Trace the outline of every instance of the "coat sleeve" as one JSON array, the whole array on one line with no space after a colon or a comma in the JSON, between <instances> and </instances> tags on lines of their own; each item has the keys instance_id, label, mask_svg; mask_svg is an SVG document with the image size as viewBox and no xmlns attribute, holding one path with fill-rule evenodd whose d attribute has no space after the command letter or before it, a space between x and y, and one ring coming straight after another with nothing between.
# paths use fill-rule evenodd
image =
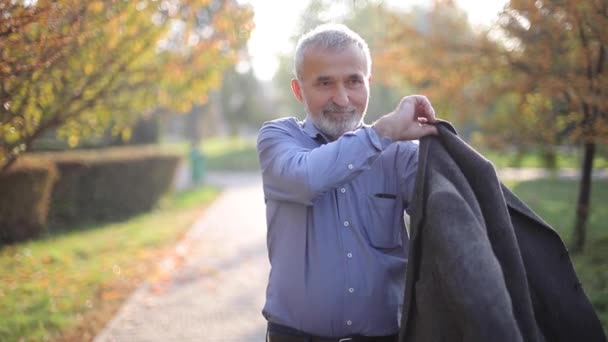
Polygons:
<instances>
[{"instance_id":1,"label":"coat sleeve","mask_svg":"<svg viewBox=\"0 0 608 342\"><path fill-rule=\"evenodd\" d=\"M494 255L478 207L473 207L463 198L462 189L457 190L446 178L436 177L437 182L442 184L435 184L434 191L429 194L427 206L428 210L428 220L425 226L426 248L431 250L436 270L437 288L448 307L435 310L450 310L450 316L457 320L463 335L462 341L523 341L512 309L512 305L500 265Z\"/></svg>"}]
</instances>

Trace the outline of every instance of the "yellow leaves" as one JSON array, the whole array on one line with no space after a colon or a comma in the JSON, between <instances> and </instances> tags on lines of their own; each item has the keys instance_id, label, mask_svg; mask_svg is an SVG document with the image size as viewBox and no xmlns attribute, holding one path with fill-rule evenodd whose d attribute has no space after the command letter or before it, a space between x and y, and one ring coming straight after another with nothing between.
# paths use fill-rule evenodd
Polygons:
<instances>
[{"instance_id":1,"label":"yellow leaves","mask_svg":"<svg viewBox=\"0 0 608 342\"><path fill-rule=\"evenodd\" d=\"M157 106L164 105L171 107L172 111L188 111L193 104L206 102L207 92L221 84L221 72L234 62L235 52L243 48L251 31L253 15L250 6L242 6L233 1L187 0L172 2L177 7L170 17L158 11L159 2L139 1L65 0L59 3L38 1L38 13L24 11L12 13L10 24L15 34L0 35L0 53L3 61L0 66L0 76L7 93L0 101L5 104L10 99L11 109L6 111L10 119L20 117L25 121L18 124L4 120L0 126L0 143L10 144L0 150L0 168L11 153L30 137L41 135L38 131L48 121L58 128L58 134L72 147L76 146L86 137L101 132L109 126L116 124L123 127L134 121L135 117ZM209 37L199 36L202 28L196 14L210 12L209 21L204 24L213 26ZM197 43L188 45L188 37L196 36L200 38ZM129 129L115 132L126 138L131 134ZM166 24L156 25L152 16L165 16L158 20ZM165 49L158 49L161 39L167 43Z\"/></svg>"},{"instance_id":2,"label":"yellow leaves","mask_svg":"<svg viewBox=\"0 0 608 342\"><path fill-rule=\"evenodd\" d=\"M79 143L80 141L80 137L77 135L70 135L68 138L67 142L69 147L71 148L75 148Z\"/></svg>"},{"instance_id":3,"label":"yellow leaves","mask_svg":"<svg viewBox=\"0 0 608 342\"><path fill-rule=\"evenodd\" d=\"M131 139L132 133L132 129L128 127L121 130L121 139L124 141L128 141Z\"/></svg>"},{"instance_id":4,"label":"yellow leaves","mask_svg":"<svg viewBox=\"0 0 608 342\"><path fill-rule=\"evenodd\" d=\"M87 6L88 11L93 14L99 14L103 12L105 8L104 2L102 1L89 1Z\"/></svg>"},{"instance_id":5,"label":"yellow leaves","mask_svg":"<svg viewBox=\"0 0 608 342\"><path fill-rule=\"evenodd\" d=\"M207 7L212 5L213 4L213 0L193 0L199 7ZM192 0L190 1L192 2Z\"/></svg>"},{"instance_id":6,"label":"yellow leaves","mask_svg":"<svg viewBox=\"0 0 608 342\"><path fill-rule=\"evenodd\" d=\"M84 69L85 76L86 75L92 75L95 70L95 66L94 64L90 62L86 62L83 69Z\"/></svg>"},{"instance_id":7,"label":"yellow leaves","mask_svg":"<svg viewBox=\"0 0 608 342\"><path fill-rule=\"evenodd\" d=\"M10 125L2 125L2 133L0 136L5 142L9 144L13 144L17 142L21 137L21 133L14 126L9 124Z\"/></svg>"},{"instance_id":8,"label":"yellow leaves","mask_svg":"<svg viewBox=\"0 0 608 342\"><path fill-rule=\"evenodd\" d=\"M551 111L552 109L550 98L545 97L543 94L537 93L533 93L531 94L526 94L524 101L522 105L522 118L527 122L533 125L538 124L538 116Z\"/></svg>"}]
</instances>

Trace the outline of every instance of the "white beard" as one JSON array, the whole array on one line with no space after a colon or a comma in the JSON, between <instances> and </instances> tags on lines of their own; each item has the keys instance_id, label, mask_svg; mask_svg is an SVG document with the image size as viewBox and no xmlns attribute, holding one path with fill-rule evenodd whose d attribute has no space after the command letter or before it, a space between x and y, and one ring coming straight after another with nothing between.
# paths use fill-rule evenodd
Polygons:
<instances>
[{"instance_id":1,"label":"white beard","mask_svg":"<svg viewBox=\"0 0 608 342\"><path fill-rule=\"evenodd\" d=\"M329 106L323 109L323 112L317 115L312 115L306 105L305 108L307 115L314 123L317 128L324 134L334 140L337 139L345 133L356 129L362 122L364 114L360 113L356 113L356 109L346 108L345 112L351 111L355 110L354 114L348 117L339 119L338 120L330 118L322 113L325 111L330 111L338 109L336 106Z\"/></svg>"}]
</instances>

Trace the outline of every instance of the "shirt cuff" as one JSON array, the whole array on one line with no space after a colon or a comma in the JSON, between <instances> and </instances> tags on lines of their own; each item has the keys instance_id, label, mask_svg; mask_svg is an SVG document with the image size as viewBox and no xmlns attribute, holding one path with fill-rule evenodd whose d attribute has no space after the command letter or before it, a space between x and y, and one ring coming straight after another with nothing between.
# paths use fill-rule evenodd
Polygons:
<instances>
[{"instance_id":1,"label":"shirt cuff","mask_svg":"<svg viewBox=\"0 0 608 342\"><path fill-rule=\"evenodd\" d=\"M374 129L370 126L365 126L364 129L367 133L367 135L370 140L370 141L375 148L381 151L385 150L389 145L393 143L393 140L389 138L385 137L380 137Z\"/></svg>"}]
</instances>

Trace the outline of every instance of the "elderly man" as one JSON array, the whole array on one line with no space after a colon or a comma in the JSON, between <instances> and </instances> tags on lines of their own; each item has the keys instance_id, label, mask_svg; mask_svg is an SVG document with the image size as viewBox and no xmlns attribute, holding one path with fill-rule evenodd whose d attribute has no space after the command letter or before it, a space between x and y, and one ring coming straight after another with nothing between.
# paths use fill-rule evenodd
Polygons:
<instances>
[{"instance_id":1,"label":"elderly man","mask_svg":"<svg viewBox=\"0 0 608 342\"><path fill-rule=\"evenodd\" d=\"M429 134L436 134L434 110L426 97L417 95L404 97L393 112L385 115L370 126L363 122L368 104L371 61L368 45L359 35L342 25L327 24L318 27L302 36L297 45L295 56L295 78L290 82L294 95L303 105L306 115L303 121L293 118L284 118L265 123L259 132L257 149L262 172L267 214L268 235L267 239L271 270L263 314L268 321L267 341L396 341L405 281L408 239L404 227L403 214L412 198L417 165L418 145L411 141Z\"/></svg>"}]
</instances>

